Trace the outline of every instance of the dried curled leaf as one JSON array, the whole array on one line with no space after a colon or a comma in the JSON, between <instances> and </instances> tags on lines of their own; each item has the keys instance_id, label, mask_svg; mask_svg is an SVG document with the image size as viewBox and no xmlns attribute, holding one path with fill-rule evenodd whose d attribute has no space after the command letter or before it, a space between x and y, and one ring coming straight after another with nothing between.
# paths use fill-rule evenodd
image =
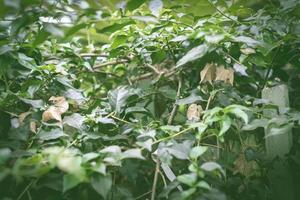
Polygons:
<instances>
[{"instance_id":1,"label":"dried curled leaf","mask_svg":"<svg viewBox=\"0 0 300 200\"><path fill-rule=\"evenodd\" d=\"M221 66L217 68L216 73L216 77L215 81L224 81L225 83L233 85L234 79L234 70L232 69L225 69L224 66Z\"/></svg>"},{"instance_id":2,"label":"dried curled leaf","mask_svg":"<svg viewBox=\"0 0 300 200\"><path fill-rule=\"evenodd\" d=\"M213 84L211 83L215 80L216 74L216 65L211 63L212 64L206 64L206 65L202 71L200 72L200 76L201 80L200 83L210 82L208 83Z\"/></svg>"},{"instance_id":3,"label":"dried curled leaf","mask_svg":"<svg viewBox=\"0 0 300 200\"><path fill-rule=\"evenodd\" d=\"M58 109L61 114L65 113L68 109L69 108L69 104L66 100L65 97L56 97L52 96L49 100L50 101L54 104L54 106L58 108Z\"/></svg>"},{"instance_id":4,"label":"dried curled leaf","mask_svg":"<svg viewBox=\"0 0 300 200\"><path fill-rule=\"evenodd\" d=\"M240 154L238 158L235 160L234 165L235 165L234 170L234 174L240 173L241 174L245 176L245 177L249 177L256 174L259 169L259 167L257 163L253 160L248 162L245 157L244 154Z\"/></svg>"},{"instance_id":5,"label":"dried curled leaf","mask_svg":"<svg viewBox=\"0 0 300 200\"><path fill-rule=\"evenodd\" d=\"M31 121L29 125L30 131L34 133L38 133L36 132L37 126L37 125L35 121Z\"/></svg>"},{"instance_id":6,"label":"dried curled leaf","mask_svg":"<svg viewBox=\"0 0 300 200\"><path fill-rule=\"evenodd\" d=\"M19 116L18 121L19 119L19 124L22 125L24 120L25 120L27 116L31 114L31 112L23 112L25 113L21 113Z\"/></svg>"},{"instance_id":7,"label":"dried curled leaf","mask_svg":"<svg viewBox=\"0 0 300 200\"><path fill-rule=\"evenodd\" d=\"M192 104L188 107L187 114L187 119L190 121L199 121L200 119L201 114L203 111L202 107L200 106L202 105Z\"/></svg>"},{"instance_id":8,"label":"dried curled leaf","mask_svg":"<svg viewBox=\"0 0 300 200\"><path fill-rule=\"evenodd\" d=\"M42 120L45 122L52 120L56 120L61 122L62 121L61 114L58 108L54 106L50 106L46 111L45 110L42 116Z\"/></svg>"},{"instance_id":9,"label":"dried curled leaf","mask_svg":"<svg viewBox=\"0 0 300 200\"><path fill-rule=\"evenodd\" d=\"M65 98L66 97L51 97L49 100L50 102L51 100L54 105L50 106L46 111L45 110L42 116L42 120L45 122L52 120L55 120L61 122L62 120L62 119L61 115L67 111L69 107L69 105Z\"/></svg>"}]
</instances>

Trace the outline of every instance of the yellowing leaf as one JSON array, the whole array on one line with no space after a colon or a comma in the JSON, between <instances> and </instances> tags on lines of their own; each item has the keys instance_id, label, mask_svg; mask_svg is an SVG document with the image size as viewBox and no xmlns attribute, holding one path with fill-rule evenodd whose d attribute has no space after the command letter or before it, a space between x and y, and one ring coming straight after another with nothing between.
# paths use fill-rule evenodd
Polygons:
<instances>
[{"instance_id":1,"label":"yellowing leaf","mask_svg":"<svg viewBox=\"0 0 300 200\"><path fill-rule=\"evenodd\" d=\"M188 107L187 113L187 117L189 121L199 121L200 119L201 114L203 111L202 107L200 106L202 105L192 104Z\"/></svg>"},{"instance_id":2,"label":"yellowing leaf","mask_svg":"<svg viewBox=\"0 0 300 200\"><path fill-rule=\"evenodd\" d=\"M215 81L224 81L225 83L233 85L234 79L234 70L232 69L225 69L224 66L221 66L217 68L216 73L216 77Z\"/></svg>"},{"instance_id":3,"label":"yellowing leaf","mask_svg":"<svg viewBox=\"0 0 300 200\"><path fill-rule=\"evenodd\" d=\"M213 84L211 83L215 80L216 74L216 65L214 64L206 64L206 65L202 71L200 73L201 80L200 83L210 82L208 83Z\"/></svg>"}]
</instances>

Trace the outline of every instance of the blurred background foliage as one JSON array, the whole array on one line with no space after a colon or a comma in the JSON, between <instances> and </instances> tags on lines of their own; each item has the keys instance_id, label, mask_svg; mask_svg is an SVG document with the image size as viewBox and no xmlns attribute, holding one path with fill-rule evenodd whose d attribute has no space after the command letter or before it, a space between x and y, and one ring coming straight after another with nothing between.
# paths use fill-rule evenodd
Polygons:
<instances>
[{"instance_id":1,"label":"blurred background foliage","mask_svg":"<svg viewBox=\"0 0 300 200\"><path fill-rule=\"evenodd\" d=\"M300 118L300 0L127 0L0 0L0 199L194 199L207 200L240 199L244 200L253 199L271 200L282 197L293 200L300 196L299 170L300 164L299 130ZM293 130L293 146L289 154L271 161L265 158L264 132L267 128L280 134L288 130ZM265 86L272 87L284 83L289 87L290 107L278 116L271 119L264 115L264 110L276 107L261 97L261 91ZM283 181L271 179L274 167L290 183L283 191L277 189L284 186Z\"/></svg>"}]
</instances>

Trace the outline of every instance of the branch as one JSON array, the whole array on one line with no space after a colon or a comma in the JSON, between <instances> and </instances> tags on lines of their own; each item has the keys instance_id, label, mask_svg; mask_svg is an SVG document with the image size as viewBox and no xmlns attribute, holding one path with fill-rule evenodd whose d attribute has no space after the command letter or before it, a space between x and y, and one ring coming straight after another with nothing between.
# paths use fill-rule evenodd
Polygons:
<instances>
[{"instance_id":1,"label":"branch","mask_svg":"<svg viewBox=\"0 0 300 200\"><path fill-rule=\"evenodd\" d=\"M128 63L128 60L123 60L125 59L121 60L111 61L108 62L99 64L94 66L93 69L96 69L111 65L123 64Z\"/></svg>"},{"instance_id":2,"label":"branch","mask_svg":"<svg viewBox=\"0 0 300 200\"><path fill-rule=\"evenodd\" d=\"M155 200L156 190L157 183L158 179L158 175L160 171L160 162L158 158L156 161L156 169L155 171L153 183L152 187L151 200ZM178 104L177 106L176 102L175 102L169 118L167 124L170 125L171 125L173 121L176 114ZM180 98L181 89L182 85L182 79L181 76L178 82L178 88L177 92L176 99ZM152 144L154 144L159 142L163 140L157 140L157 141Z\"/></svg>"},{"instance_id":3,"label":"branch","mask_svg":"<svg viewBox=\"0 0 300 200\"><path fill-rule=\"evenodd\" d=\"M170 116L168 120L168 123L166 124L171 125L173 121L176 114L177 109L178 105L177 106L176 101L173 106L173 108L171 112ZM181 76L178 83L178 88L176 96L176 100L180 98L181 89L182 85L182 81Z\"/></svg>"},{"instance_id":4,"label":"branch","mask_svg":"<svg viewBox=\"0 0 300 200\"><path fill-rule=\"evenodd\" d=\"M218 12L223 16L232 21L236 22L236 23L241 25L244 23L239 22L239 21L232 18L224 13L224 12L217 8L217 6L213 3L209 1L211 0L208 0L208 2L211 6L217 10L217 12Z\"/></svg>"},{"instance_id":5,"label":"branch","mask_svg":"<svg viewBox=\"0 0 300 200\"><path fill-rule=\"evenodd\" d=\"M156 167L154 177L152 188L151 193L151 200L155 200L156 192L156 188L158 179L158 175L160 170L159 167L160 169L160 162L158 158L156 161Z\"/></svg>"},{"instance_id":6,"label":"branch","mask_svg":"<svg viewBox=\"0 0 300 200\"><path fill-rule=\"evenodd\" d=\"M149 68L155 73L159 75L163 73L163 72L160 71L152 65L151 64L147 64L145 65Z\"/></svg>"},{"instance_id":7,"label":"branch","mask_svg":"<svg viewBox=\"0 0 300 200\"><path fill-rule=\"evenodd\" d=\"M90 53L83 53L78 55L81 57L105 57L105 58L109 56L110 55L104 54Z\"/></svg>"}]
</instances>

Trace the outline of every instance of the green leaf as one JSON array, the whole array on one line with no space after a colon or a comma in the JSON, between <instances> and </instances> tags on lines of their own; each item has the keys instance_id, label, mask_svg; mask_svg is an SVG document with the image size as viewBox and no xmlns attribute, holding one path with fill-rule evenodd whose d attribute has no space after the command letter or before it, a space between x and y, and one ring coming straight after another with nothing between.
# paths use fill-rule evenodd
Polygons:
<instances>
[{"instance_id":1,"label":"green leaf","mask_svg":"<svg viewBox=\"0 0 300 200\"><path fill-rule=\"evenodd\" d=\"M63 191L64 193L69 190L73 188L78 185L78 184L82 182L79 178L71 174L67 174L63 176Z\"/></svg>"},{"instance_id":2,"label":"green leaf","mask_svg":"<svg viewBox=\"0 0 300 200\"><path fill-rule=\"evenodd\" d=\"M230 127L231 125L231 120L229 116L225 115L224 115L219 123L220 123L220 127L221 127L219 134L219 136L223 136L224 132L225 134Z\"/></svg>"},{"instance_id":3,"label":"green leaf","mask_svg":"<svg viewBox=\"0 0 300 200\"><path fill-rule=\"evenodd\" d=\"M203 170L211 172L212 171L218 170L224 174L225 176L225 173L221 166L217 163L215 162L207 162L205 163L200 166Z\"/></svg>"},{"instance_id":4,"label":"green leaf","mask_svg":"<svg viewBox=\"0 0 300 200\"><path fill-rule=\"evenodd\" d=\"M266 128L268 125L268 120L266 119L254 119L254 120L242 127L244 128L241 129L248 131L254 130L260 127Z\"/></svg>"},{"instance_id":5,"label":"green leaf","mask_svg":"<svg viewBox=\"0 0 300 200\"><path fill-rule=\"evenodd\" d=\"M204 44L197 46L192 49L176 63L176 67L180 67L188 63L189 62L194 61L202 57L207 53L208 49L207 45L205 44Z\"/></svg>"},{"instance_id":6,"label":"green leaf","mask_svg":"<svg viewBox=\"0 0 300 200\"><path fill-rule=\"evenodd\" d=\"M254 47L262 43L258 41L251 38L252 37L242 36L237 36L239 37L235 37L234 40L234 41L239 42L245 43L246 44L251 47Z\"/></svg>"},{"instance_id":7,"label":"green leaf","mask_svg":"<svg viewBox=\"0 0 300 200\"><path fill-rule=\"evenodd\" d=\"M86 23L82 23L74 26L71 27L73 28L68 29L65 34L65 37L68 37L74 34L80 30L86 27L87 25Z\"/></svg>"},{"instance_id":8,"label":"green leaf","mask_svg":"<svg viewBox=\"0 0 300 200\"><path fill-rule=\"evenodd\" d=\"M34 100L22 98L20 98L22 101L28 104L29 104L34 108L40 108L44 107L44 102L41 100Z\"/></svg>"},{"instance_id":9,"label":"green leaf","mask_svg":"<svg viewBox=\"0 0 300 200\"><path fill-rule=\"evenodd\" d=\"M82 126L85 120L85 117L81 115L78 113L73 113L73 114L69 116L65 116L63 119L63 124L66 124L77 129L81 129Z\"/></svg>"},{"instance_id":10,"label":"green leaf","mask_svg":"<svg viewBox=\"0 0 300 200\"><path fill-rule=\"evenodd\" d=\"M35 61L34 59L29 57L22 53L18 53L17 55L17 59L20 64L25 67L32 70L35 70L37 66Z\"/></svg>"},{"instance_id":11,"label":"green leaf","mask_svg":"<svg viewBox=\"0 0 300 200\"><path fill-rule=\"evenodd\" d=\"M248 115L242 110L238 108L232 108L234 109L230 109L229 112L230 113L231 113L240 118L244 121L245 124L248 124Z\"/></svg>"},{"instance_id":12,"label":"green leaf","mask_svg":"<svg viewBox=\"0 0 300 200\"><path fill-rule=\"evenodd\" d=\"M135 10L136 9L142 5L142 4L146 2L146 0L129 0L127 3L127 4L126 8L131 11Z\"/></svg>"},{"instance_id":13,"label":"green leaf","mask_svg":"<svg viewBox=\"0 0 300 200\"><path fill-rule=\"evenodd\" d=\"M12 152L11 151L9 148L1 148L0 151L0 165L4 164L9 158L10 157Z\"/></svg>"},{"instance_id":14,"label":"green leaf","mask_svg":"<svg viewBox=\"0 0 300 200\"><path fill-rule=\"evenodd\" d=\"M122 153L122 159L130 158L145 159L142 155L141 149L129 149Z\"/></svg>"},{"instance_id":15,"label":"green leaf","mask_svg":"<svg viewBox=\"0 0 300 200\"><path fill-rule=\"evenodd\" d=\"M141 142L143 141L136 142L137 145L148 150L150 153L152 151L152 147L153 141L152 139L148 139L148 140Z\"/></svg>"},{"instance_id":16,"label":"green leaf","mask_svg":"<svg viewBox=\"0 0 300 200\"><path fill-rule=\"evenodd\" d=\"M61 129L57 128L55 129L53 129L49 131L41 130L37 135L37 136L39 139L44 141L57 139L59 138L69 136L65 134L64 133Z\"/></svg>"},{"instance_id":17,"label":"green leaf","mask_svg":"<svg viewBox=\"0 0 300 200\"><path fill-rule=\"evenodd\" d=\"M114 24L103 28L97 31L97 32L102 33L112 33L117 31L128 25L133 24L134 24L134 21L132 20L128 21L126 21L122 23L114 23Z\"/></svg>"},{"instance_id":18,"label":"green leaf","mask_svg":"<svg viewBox=\"0 0 300 200\"><path fill-rule=\"evenodd\" d=\"M209 190L211 189L210 185L205 181L200 181L195 185L198 187Z\"/></svg>"},{"instance_id":19,"label":"green leaf","mask_svg":"<svg viewBox=\"0 0 300 200\"><path fill-rule=\"evenodd\" d=\"M114 49L126 43L128 36L126 35L119 35L115 37L112 44L111 43L111 48Z\"/></svg>"},{"instance_id":20,"label":"green leaf","mask_svg":"<svg viewBox=\"0 0 300 200\"><path fill-rule=\"evenodd\" d=\"M127 99L131 96L137 93L125 86L121 86L113 90L108 92L108 98L109 102L114 109L115 109L116 113L121 113L126 105Z\"/></svg>"},{"instance_id":21,"label":"green leaf","mask_svg":"<svg viewBox=\"0 0 300 200\"><path fill-rule=\"evenodd\" d=\"M185 105L194 103L198 101L203 101L203 98L200 96L194 93L191 94L191 95L185 98L180 99L176 100L176 104L179 105Z\"/></svg>"},{"instance_id":22,"label":"green leaf","mask_svg":"<svg viewBox=\"0 0 300 200\"><path fill-rule=\"evenodd\" d=\"M103 153L115 153L113 154L117 153L121 153L121 148L120 147L116 145L111 145L113 146L108 146L101 150L100 152Z\"/></svg>"},{"instance_id":23,"label":"green leaf","mask_svg":"<svg viewBox=\"0 0 300 200\"><path fill-rule=\"evenodd\" d=\"M91 184L92 186L95 190L99 194L105 199L107 199L107 196L111 188L112 184L112 176L109 174L105 176L98 174L96 174L92 176L91 180Z\"/></svg>"},{"instance_id":24,"label":"green leaf","mask_svg":"<svg viewBox=\"0 0 300 200\"><path fill-rule=\"evenodd\" d=\"M222 34L214 34L210 35L205 35L205 40L209 43L216 44L223 40L225 36Z\"/></svg>"},{"instance_id":25,"label":"green leaf","mask_svg":"<svg viewBox=\"0 0 300 200\"><path fill-rule=\"evenodd\" d=\"M33 43L33 46L38 46L38 45L43 43L50 35L50 33L44 29L42 29L42 30L38 32Z\"/></svg>"},{"instance_id":26,"label":"green leaf","mask_svg":"<svg viewBox=\"0 0 300 200\"><path fill-rule=\"evenodd\" d=\"M49 33L50 33L55 36L62 37L64 36L64 32L56 25L54 24L46 23L45 26L45 30Z\"/></svg>"},{"instance_id":27,"label":"green leaf","mask_svg":"<svg viewBox=\"0 0 300 200\"><path fill-rule=\"evenodd\" d=\"M198 190L195 188L191 188L189 189L184 191L180 194L180 198L182 199L186 199L196 192Z\"/></svg>"},{"instance_id":28,"label":"green leaf","mask_svg":"<svg viewBox=\"0 0 300 200\"><path fill-rule=\"evenodd\" d=\"M190 158L195 159L196 159L204 153L206 152L207 148L208 147L197 146L195 147L193 147L190 152L189 155Z\"/></svg>"},{"instance_id":29,"label":"green leaf","mask_svg":"<svg viewBox=\"0 0 300 200\"><path fill-rule=\"evenodd\" d=\"M185 174L177 176L177 180L180 182L189 186L193 186L196 183L197 179L197 174L195 173L191 173L189 174Z\"/></svg>"}]
</instances>

